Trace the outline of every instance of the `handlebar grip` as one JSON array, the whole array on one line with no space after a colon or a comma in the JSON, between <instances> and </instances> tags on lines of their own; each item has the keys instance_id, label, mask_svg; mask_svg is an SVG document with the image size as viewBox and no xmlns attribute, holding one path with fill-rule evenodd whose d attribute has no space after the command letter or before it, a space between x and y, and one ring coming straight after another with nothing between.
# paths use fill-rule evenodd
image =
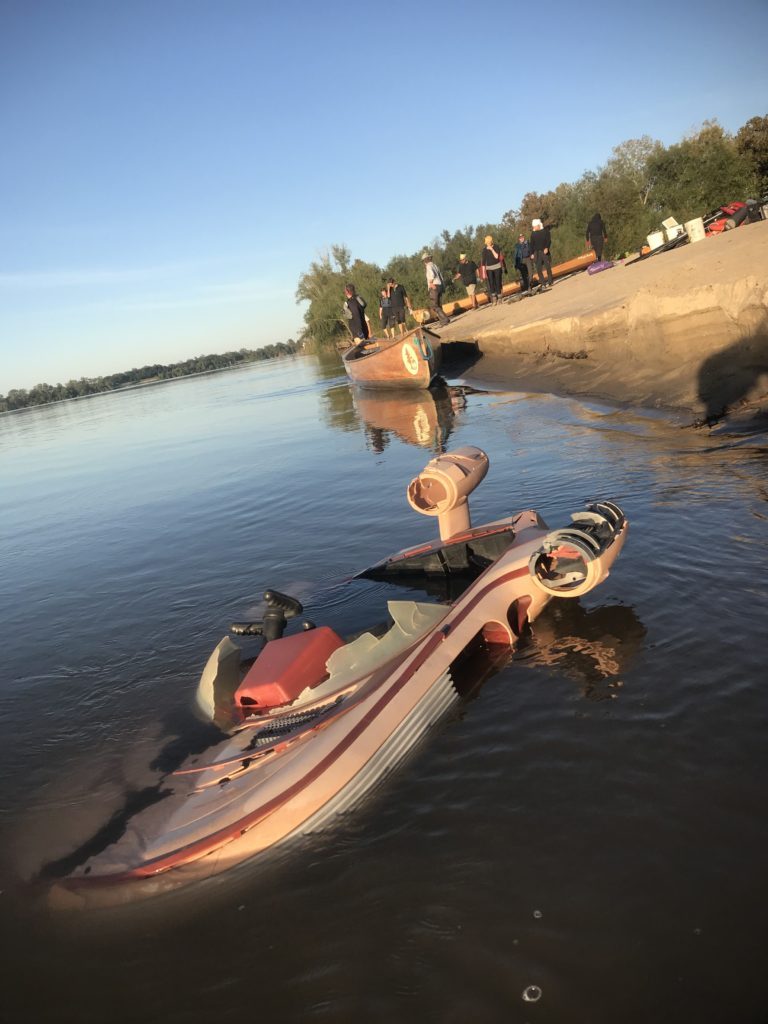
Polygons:
<instances>
[{"instance_id":1,"label":"handlebar grip","mask_svg":"<svg viewBox=\"0 0 768 1024\"><path fill-rule=\"evenodd\" d=\"M265 602L269 608L278 609L282 611L286 618L290 618L299 615L303 612L303 607L298 600L275 590L267 590L263 596Z\"/></svg>"}]
</instances>

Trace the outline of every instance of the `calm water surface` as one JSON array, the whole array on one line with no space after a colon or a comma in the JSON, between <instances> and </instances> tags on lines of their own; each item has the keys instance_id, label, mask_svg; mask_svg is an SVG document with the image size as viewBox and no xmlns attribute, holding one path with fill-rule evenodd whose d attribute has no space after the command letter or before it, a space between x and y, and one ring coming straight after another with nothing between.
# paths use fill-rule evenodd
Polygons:
<instances>
[{"instance_id":1,"label":"calm water surface","mask_svg":"<svg viewBox=\"0 0 768 1024\"><path fill-rule=\"evenodd\" d=\"M0 615L3 657L0 695L0 924L3 955L0 1021L232 1023L267 1016L279 1021L536 1022L547 1024L743 1023L768 1021L766 622L768 618L768 450L765 437L689 430L664 417L543 396L477 393L395 401L351 393L336 365L298 358L0 417ZM255 615L263 589L276 586L303 599L309 617L346 632L365 626L387 595L375 585L362 597L337 581L396 549L433 537L434 523L409 509L404 487L442 445L477 444L490 454L491 470L472 503L475 524L533 506L554 526L588 499L610 497L623 505L631 522L630 541L607 583L578 602L560 601L540 618L533 638L364 805L333 832L197 888L124 911L51 914L40 900L39 871L89 841L134 794L160 778L154 759L172 743L191 743L198 729L190 706L199 671L230 621Z\"/></svg>"}]
</instances>

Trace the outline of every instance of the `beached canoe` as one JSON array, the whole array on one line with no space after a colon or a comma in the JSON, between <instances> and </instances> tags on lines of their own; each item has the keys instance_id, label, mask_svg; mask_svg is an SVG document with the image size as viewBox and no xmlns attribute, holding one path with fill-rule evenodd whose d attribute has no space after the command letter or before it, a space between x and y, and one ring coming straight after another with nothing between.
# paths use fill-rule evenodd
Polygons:
<instances>
[{"instance_id":1,"label":"beached canoe","mask_svg":"<svg viewBox=\"0 0 768 1024\"><path fill-rule=\"evenodd\" d=\"M357 344L342 354L345 371L353 382L366 388L385 389L427 389L439 370L441 355L441 342L439 336L420 326L395 339L373 338Z\"/></svg>"},{"instance_id":2,"label":"beached canoe","mask_svg":"<svg viewBox=\"0 0 768 1024\"><path fill-rule=\"evenodd\" d=\"M579 256L552 267L552 277L556 279L585 269L595 261L597 256L590 250ZM447 315L452 316L472 308L472 300L468 297L460 299L453 299L443 304L442 309ZM415 309L413 314L418 323L425 324L436 318L428 309ZM502 285L502 297L511 296L521 291L521 285L519 280ZM476 297L478 305L489 304L489 294L477 292ZM531 283L538 283L538 277L535 273Z\"/></svg>"}]
</instances>

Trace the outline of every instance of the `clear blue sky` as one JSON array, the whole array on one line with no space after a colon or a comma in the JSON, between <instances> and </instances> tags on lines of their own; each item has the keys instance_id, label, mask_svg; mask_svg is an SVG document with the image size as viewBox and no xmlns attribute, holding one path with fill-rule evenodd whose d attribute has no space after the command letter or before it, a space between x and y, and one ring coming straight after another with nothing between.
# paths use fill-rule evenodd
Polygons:
<instances>
[{"instance_id":1,"label":"clear blue sky","mask_svg":"<svg viewBox=\"0 0 768 1024\"><path fill-rule=\"evenodd\" d=\"M647 134L669 145L711 117L733 132L752 116L768 114L768 4L767 0L607 2L392 2L378 6L347 2L224 0L0 0L0 392L236 348L255 347L295 336L303 320L293 297L300 273L333 243L346 244L354 256L380 263L429 243L442 231L497 220L530 190L544 191L605 163L617 143Z\"/></svg>"}]
</instances>

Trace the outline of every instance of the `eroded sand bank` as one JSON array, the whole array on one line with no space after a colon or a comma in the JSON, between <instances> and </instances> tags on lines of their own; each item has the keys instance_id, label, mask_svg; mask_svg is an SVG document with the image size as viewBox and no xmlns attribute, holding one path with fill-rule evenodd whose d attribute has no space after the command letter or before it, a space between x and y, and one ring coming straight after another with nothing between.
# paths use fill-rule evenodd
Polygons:
<instances>
[{"instance_id":1,"label":"eroded sand bank","mask_svg":"<svg viewBox=\"0 0 768 1024\"><path fill-rule=\"evenodd\" d=\"M696 420L715 420L727 411L736 414L768 408L768 220L657 255L631 266L620 264L593 277L584 272L558 283L548 293L463 314L439 334L447 341L476 340L484 357L465 375L470 382L600 398L614 402L680 410Z\"/></svg>"}]
</instances>

